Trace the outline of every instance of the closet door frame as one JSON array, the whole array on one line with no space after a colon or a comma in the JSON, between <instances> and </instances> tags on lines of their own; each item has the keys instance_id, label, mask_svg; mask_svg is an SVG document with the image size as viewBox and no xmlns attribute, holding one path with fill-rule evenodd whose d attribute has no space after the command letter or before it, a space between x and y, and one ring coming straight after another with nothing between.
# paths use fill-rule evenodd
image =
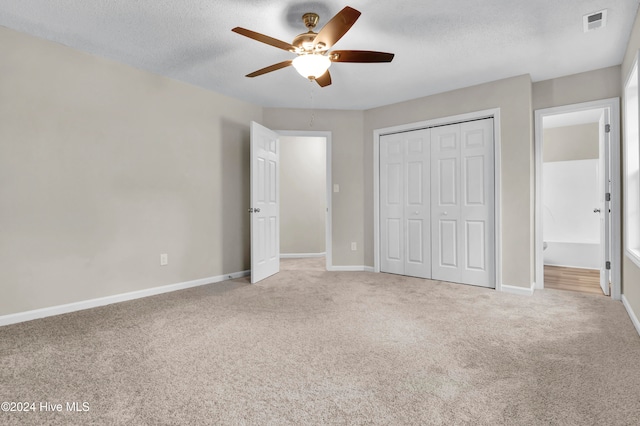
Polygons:
<instances>
[{"instance_id":1,"label":"closet door frame","mask_svg":"<svg viewBox=\"0 0 640 426\"><path fill-rule=\"evenodd\" d=\"M493 118L494 154L494 219L495 241L493 257L494 263L495 289L502 292L502 250L501 201L501 164L500 159L501 145L500 122L500 108L485 110L406 124L397 126L375 129L373 133L374 159L373 157L374 189L374 272L380 272L380 199L379 193L380 185L380 172L379 168L380 156L380 136L388 134L410 131L486 118Z\"/></svg>"}]
</instances>

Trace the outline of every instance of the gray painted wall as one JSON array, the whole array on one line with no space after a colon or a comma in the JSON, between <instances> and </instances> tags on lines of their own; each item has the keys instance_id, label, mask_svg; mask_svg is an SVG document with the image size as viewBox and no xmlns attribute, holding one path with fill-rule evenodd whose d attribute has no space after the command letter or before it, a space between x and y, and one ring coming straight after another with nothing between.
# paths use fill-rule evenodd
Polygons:
<instances>
[{"instance_id":1,"label":"gray painted wall","mask_svg":"<svg viewBox=\"0 0 640 426\"><path fill-rule=\"evenodd\" d=\"M586 124L576 125L545 129L544 132L543 162L550 162L580 160L593 159L599 159L599 123L588 123Z\"/></svg>"},{"instance_id":2,"label":"gray painted wall","mask_svg":"<svg viewBox=\"0 0 640 426\"><path fill-rule=\"evenodd\" d=\"M533 110L578 103L617 97L621 96L621 83L620 74L621 68L619 65L611 67L533 83Z\"/></svg>"},{"instance_id":3,"label":"gray painted wall","mask_svg":"<svg viewBox=\"0 0 640 426\"><path fill-rule=\"evenodd\" d=\"M249 166L249 121L262 119L262 108L0 27L0 203L0 316L224 274L249 269ZM168 253L169 265L160 267L159 253Z\"/></svg>"}]
</instances>

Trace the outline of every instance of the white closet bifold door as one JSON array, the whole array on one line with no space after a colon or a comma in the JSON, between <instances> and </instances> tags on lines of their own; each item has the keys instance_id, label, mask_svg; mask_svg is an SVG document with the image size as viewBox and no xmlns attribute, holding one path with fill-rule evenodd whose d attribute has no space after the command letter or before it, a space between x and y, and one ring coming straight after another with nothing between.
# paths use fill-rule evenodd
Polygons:
<instances>
[{"instance_id":1,"label":"white closet bifold door","mask_svg":"<svg viewBox=\"0 0 640 426\"><path fill-rule=\"evenodd\" d=\"M430 155L429 142L430 132L428 129L382 136L380 140L380 207L381 271L424 278L431 278L430 211Z\"/></svg>"},{"instance_id":2,"label":"white closet bifold door","mask_svg":"<svg viewBox=\"0 0 640 426\"><path fill-rule=\"evenodd\" d=\"M431 169L432 251L434 255L432 266L432 278L440 280L490 287L494 287L493 273L494 233L494 198L493 119L487 119L433 128L431 135Z\"/></svg>"}]
</instances>

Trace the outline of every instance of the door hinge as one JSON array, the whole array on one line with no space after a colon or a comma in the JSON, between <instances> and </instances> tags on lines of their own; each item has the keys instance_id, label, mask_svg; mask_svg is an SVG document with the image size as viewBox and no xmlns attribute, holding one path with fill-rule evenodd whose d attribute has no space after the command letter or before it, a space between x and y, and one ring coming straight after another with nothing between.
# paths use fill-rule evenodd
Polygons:
<instances>
[{"instance_id":1,"label":"door hinge","mask_svg":"<svg viewBox=\"0 0 640 426\"><path fill-rule=\"evenodd\" d=\"M605 264L605 268L606 270L610 270L611 268L611 263L610 261L606 261Z\"/></svg>"},{"instance_id":2,"label":"door hinge","mask_svg":"<svg viewBox=\"0 0 640 426\"><path fill-rule=\"evenodd\" d=\"M611 193L606 193L605 196L605 201L611 201Z\"/></svg>"},{"instance_id":3,"label":"door hinge","mask_svg":"<svg viewBox=\"0 0 640 426\"><path fill-rule=\"evenodd\" d=\"M605 127L605 133L610 133L611 129L611 125L610 124L606 124Z\"/></svg>"}]
</instances>

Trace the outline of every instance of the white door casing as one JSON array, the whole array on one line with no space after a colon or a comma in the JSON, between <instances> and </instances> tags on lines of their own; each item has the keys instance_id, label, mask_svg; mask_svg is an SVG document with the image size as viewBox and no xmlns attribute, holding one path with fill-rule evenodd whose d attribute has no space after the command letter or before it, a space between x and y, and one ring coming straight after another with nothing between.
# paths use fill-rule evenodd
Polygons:
<instances>
[{"instance_id":1,"label":"white door casing","mask_svg":"<svg viewBox=\"0 0 640 426\"><path fill-rule=\"evenodd\" d=\"M381 255L381 271L424 278L431 278L430 228L430 187L429 180L430 154L429 143L430 131L426 129L382 136L380 140L380 216L380 235L383 251Z\"/></svg>"},{"instance_id":2,"label":"white door casing","mask_svg":"<svg viewBox=\"0 0 640 426\"><path fill-rule=\"evenodd\" d=\"M611 268L608 272L609 277L611 298L615 300L621 300L622 238L621 172L620 149L620 98L616 97L600 100L535 110L535 166L536 174L535 237L535 284L538 289L544 288L543 221L543 205L542 176L544 133L544 122L546 118L563 114L595 110L605 110L608 115L610 127L608 151L610 172L609 173L609 190L611 194L611 199L607 204L607 209L609 224L609 252L611 264Z\"/></svg>"},{"instance_id":3,"label":"white door casing","mask_svg":"<svg viewBox=\"0 0 640 426\"><path fill-rule=\"evenodd\" d=\"M250 149L250 184L251 244L251 282L255 283L274 274L279 272L279 244L280 232L279 225L279 141L277 133L255 122L251 122Z\"/></svg>"},{"instance_id":4,"label":"white door casing","mask_svg":"<svg viewBox=\"0 0 640 426\"><path fill-rule=\"evenodd\" d=\"M599 204L598 206L600 222L600 258L601 262L600 271L600 285L604 294L608 296L610 293L609 282L610 284L610 271L606 266L607 261L610 261L610 225L611 217L609 203L606 198L606 194L611 192L610 186L610 152L609 148L610 144L610 133L605 130L607 125L610 125L609 111L604 108L599 123L599 131L598 194Z\"/></svg>"},{"instance_id":5,"label":"white door casing","mask_svg":"<svg viewBox=\"0 0 640 426\"><path fill-rule=\"evenodd\" d=\"M484 119L433 128L431 138L431 166L432 254L432 279L456 282L495 288L494 255L495 250L494 191L494 150L493 119Z\"/></svg>"}]
</instances>

